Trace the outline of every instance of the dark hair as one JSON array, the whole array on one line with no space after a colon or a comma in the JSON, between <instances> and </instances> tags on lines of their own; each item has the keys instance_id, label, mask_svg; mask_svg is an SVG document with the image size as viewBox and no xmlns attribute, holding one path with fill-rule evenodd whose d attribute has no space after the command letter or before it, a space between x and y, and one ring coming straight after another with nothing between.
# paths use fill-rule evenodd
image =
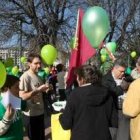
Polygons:
<instances>
[{"instance_id":1,"label":"dark hair","mask_svg":"<svg viewBox=\"0 0 140 140\"><path fill-rule=\"evenodd\" d=\"M32 62L34 58L39 58L41 61L41 59L40 55L35 53L32 53L28 55L27 62L31 62L30 63Z\"/></svg>"},{"instance_id":2,"label":"dark hair","mask_svg":"<svg viewBox=\"0 0 140 140\"><path fill-rule=\"evenodd\" d=\"M94 84L95 83L99 83L100 82L101 74L97 69L97 68L94 64L93 66L89 65L84 65L80 67L75 70L75 74L79 76L79 79L83 78L85 81L85 83L90 83Z\"/></svg>"},{"instance_id":3,"label":"dark hair","mask_svg":"<svg viewBox=\"0 0 140 140\"><path fill-rule=\"evenodd\" d=\"M60 72L63 70L64 65L62 64L58 64L56 67L57 71Z\"/></svg>"},{"instance_id":4,"label":"dark hair","mask_svg":"<svg viewBox=\"0 0 140 140\"><path fill-rule=\"evenodd\" d=\"M17 82L21 80L17 77L13 75L7 75L6 78L6 80L2 88L1 87L1 91L4 91L5 88L10 88Z\"/></svg>"},{"instance_id":5,"label":"dark hair","mask_svg":"<svg viewBox=\"0 0 140 140\"><path fill-rule=\"evenodd\" d=\"M114 63L114 66L120 66L126 68L127 66L127 65L126 61L125 61L121 59L116 59Z\"/></svg>"}]
</instances>

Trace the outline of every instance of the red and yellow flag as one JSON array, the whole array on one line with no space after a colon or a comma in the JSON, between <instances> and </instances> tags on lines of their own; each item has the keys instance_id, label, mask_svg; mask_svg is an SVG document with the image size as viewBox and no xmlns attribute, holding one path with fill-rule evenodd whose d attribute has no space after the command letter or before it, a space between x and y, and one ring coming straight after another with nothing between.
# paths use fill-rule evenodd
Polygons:
<instances>
[{"instance_id":1,"label":"red and yellow flag","mask_svg":"<svg viewBox=\"0 0 140 140\"><path fill-rule=\"evenodd\" d=\"M82 27L82 21L84 13L81 9L78 10L77 23L75 35L74 46L72 51L71 54L69 62L69 68L67 80L67 87L70 87L73 83L73 82L75 79L74 70L75 68L80 66L84 64L85 64L86 61L90 58L95 55L96 51L90 44L83 32Z\"/></svg>"}]
</instances>

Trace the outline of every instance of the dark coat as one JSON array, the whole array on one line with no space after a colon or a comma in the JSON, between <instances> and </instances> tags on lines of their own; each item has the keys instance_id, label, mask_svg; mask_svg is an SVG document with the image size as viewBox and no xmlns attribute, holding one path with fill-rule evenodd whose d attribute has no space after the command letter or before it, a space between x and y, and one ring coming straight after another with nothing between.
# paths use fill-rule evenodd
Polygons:
<instances>
[{"instance_id":1,"label":"dark coat","mask_svg":"<svg viewBox=\"0 0 140 140\"><path fill-rule=\"evenodd\" d=\"M106 88L95 85L89 85L87 86L79 87L74 90L73 90L68 99L66 107L63 113L63 114L60 115L59 119L62 126L65 130L71 129L71 140L111 140L111 138L108 126L109 126L109 123L112 112L113 104L113 100L111 96L110 97L106 89Z\"/></svg>"},{"instance_id":2,"label":"dark coat","mask_svg":"<svg viewBox=\"0 0 140 140\"><path fill-rule=\"evenodd\" d=\"M118 96L123 95L124 92L121 86L117 86L115 81L113 77L111 72L109 73L104 76L103 75L102 81L102 85L107 88L109 93L113 98L114 104L115 104L115 108L112 110L116 111L111 115L115 115L111 117L113 118L113 119L110 125L112 126L110 127L118 127L118 111L117 113L118 107Z\"/></svg>"}]
</instances>

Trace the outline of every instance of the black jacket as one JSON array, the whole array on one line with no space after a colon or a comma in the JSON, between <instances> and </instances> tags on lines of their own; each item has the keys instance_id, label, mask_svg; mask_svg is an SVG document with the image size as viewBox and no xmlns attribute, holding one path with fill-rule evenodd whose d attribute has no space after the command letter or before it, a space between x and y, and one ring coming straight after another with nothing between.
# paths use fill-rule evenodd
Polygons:
<instances>
[{"instance_id":1,"label":"black jacket","mask_svg":"<svg viewBox=\"0 0 140 140\"><path fill-rule=\"evenodd\" d=\"M59 119L62 126L65 130L71 129L71 140L111 140L111 138L109 130L109 125L111 117L113 105L113 100L111 96L110 97L106 89L106 88L95 85L89 85L87 86L79 87L72 91L67 102L67 104L65 109L62 115L60 115Z\"/></svg>"},{"instance_id":2,"label":"black jacket","mask_svg":"<svg viewBox=\"0 0 140 140\"><path fill-rule=\"evenodd\" d=\"M107 88L110 94L113 98L116 108L117 108L118 104L118 96L123 95L124 92L121 86L117 86L115 81L114 80L114 79L111 73L109 73L105 75L102 79L102 85Z\"/></svg>"},{"instance_id":3,"label":"black jacket","mask_svg":"<svg viewBox=\"0 0 140 140\"><path fill-rule=\"evenodd\" d=\"M102 85L108 89L109 94L113 97L113 101L115 105L114 107L116 107L112 110L114 111L112 115L112 120L110 126L113 127L118 127L118 111L117 113L118 107L118 96L123 95L124 92L121 86L117 86L115 81L113 77L111 72L107 74L102 78Z\"/></svg>"}]
</instances>

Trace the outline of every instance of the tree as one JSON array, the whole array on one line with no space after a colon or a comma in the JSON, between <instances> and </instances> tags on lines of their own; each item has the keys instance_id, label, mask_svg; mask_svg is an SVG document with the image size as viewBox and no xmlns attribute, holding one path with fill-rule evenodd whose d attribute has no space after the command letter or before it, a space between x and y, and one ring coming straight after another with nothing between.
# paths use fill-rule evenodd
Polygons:
<instances>
[{"instance_id":1,"label":"tree","mask_svg":"<svg viewBox=\"0 0 140 140\"><path fill-rule=\"evenodd\" d=\"M30 47L32 52L33 51L38 51L45 44L53 44L56 48L58 44L61 48L63 44L63 47L67 46L70 39L72 37L75 26L75 20L77 13L76 14L77 10L76 7L79 3L80 5L84 2L74 2L74 0L69 1L65 0L1 0L0 11L0 44L5 43L12 39L12 42L18 38L20 42L22 39L22 44Z\"/></svg>"},{"instance_id":2,"label":"tree","mask_svg":"<svg viewBox=\"0 0 140 140\"><path fill-rule=\"evenodd\" d=\"M140 25L140 1L138 0L99 0L91 1L93 0L88 0L86 1L90 4L89 5L93 6L97 5L102 7L107 10L107 11L109 14L111 28L110 29L110 35L108 41L115 40L118 44L119 48L118 48L120 51L125 50L127 51L127 48L129 51L130 43L131 41L134 47L136 45L135 38L140 38L139 37ZM138 40L140 39L136 39Z\"/></svg>"}]
</instances>

